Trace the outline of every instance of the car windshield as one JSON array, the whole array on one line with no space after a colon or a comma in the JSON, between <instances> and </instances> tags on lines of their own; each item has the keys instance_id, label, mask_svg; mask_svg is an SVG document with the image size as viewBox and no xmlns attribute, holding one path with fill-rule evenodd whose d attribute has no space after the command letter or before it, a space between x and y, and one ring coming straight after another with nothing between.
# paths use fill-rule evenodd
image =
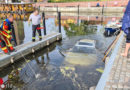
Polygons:
<instances>
[{"instance_id":1,"label":"car windshield","mask_svg":"<svg viewBox=\"0 0 130 90\"><path fill-rule=\"evenodd\" d=\"M94 45L92 43L84 42L79 42L79 45L83 45L92 46Z\"/></svg>"},{"instance_id":2,"label":"car windshield","mask_svg":"<svg viewBox=\"0 0 130 90\"><path fill-rule=\"evenodd\" d=\"M91 54L96 54L96 49L94 48L82 47L75 46L72 50L72 52L84 53Z\"/></svg>"}]
</instances>

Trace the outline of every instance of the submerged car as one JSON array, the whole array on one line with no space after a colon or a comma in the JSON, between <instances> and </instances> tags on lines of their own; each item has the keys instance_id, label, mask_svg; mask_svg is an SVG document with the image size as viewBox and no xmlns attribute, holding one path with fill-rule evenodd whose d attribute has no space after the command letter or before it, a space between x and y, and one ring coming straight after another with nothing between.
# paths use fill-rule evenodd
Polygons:
<instances>
[{"instance_id":1,"label":"submerged car","mask_svg":"<svg viewBox=\"0 0 130 90\"><path fill-rule=\"evenodd\" d=\"M95 46L96 42L94 40L84 39L79 41L78 41L74 47L68 52L66 54L66 59L65 57L66 62L71 64L78 65L86 65L84 66L90 65L96 63L97 58L96 54L96 50Z\"/></svg>"}]
</instances>

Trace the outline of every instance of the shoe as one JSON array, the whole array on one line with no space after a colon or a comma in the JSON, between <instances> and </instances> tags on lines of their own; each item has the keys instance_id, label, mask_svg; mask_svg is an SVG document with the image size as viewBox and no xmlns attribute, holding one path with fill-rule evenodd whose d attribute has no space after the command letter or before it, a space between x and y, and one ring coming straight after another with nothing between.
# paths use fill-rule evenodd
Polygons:
<instances>
[{"instance_id":1,"label":"shoe","mask_svg":"<svg viewBox=\"0 0 130 90\"><path fill-rule=\"evenodd\" d=\"M42 41L42 38L40 38L39 41Z\"/></svg>"},{"instance_id":2,"label":"shoe","mask_svg":"<svg viewBox=\"0 0 130 90\"><path fill-rule=\"evenodd\" d=\"M10 55L10 52L4 54L9 55Z\"/></svg>"},{"instance_id":3,"label":"shoe","mask_svg":"<svg viewBox=\"0 0 130 90\"><path fill-rule=\"evenodd\" d=\"M35 42L34 38L32 41L33 42Z\"/></svg>"},{"instance_id":4,"label":"shoe","mask_svg":"<svg viewBox=\"0 0 130 90\"><path fill-rule=\"evenodd\" d=\"M8 51L10 52L17 52L17 50L15 49L11 50Z\"/></svg>"}]
</instances>

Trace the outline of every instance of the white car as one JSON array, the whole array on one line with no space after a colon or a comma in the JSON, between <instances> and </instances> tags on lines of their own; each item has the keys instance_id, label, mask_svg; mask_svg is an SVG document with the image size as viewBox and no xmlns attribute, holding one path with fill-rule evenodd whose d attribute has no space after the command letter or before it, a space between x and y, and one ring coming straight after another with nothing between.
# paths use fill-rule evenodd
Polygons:
<instances>
[{"instance_id":1,"label":"white car","mask_svg":"<svg viewBox=\"0 0 130 90\"><path fill-rule=\"evenodd\" d=\"M78 41L75 46L78 47L89 47L87 48L91 47L89 48L95 48L95 42L96 41L87 39L83 39L79 41Z\"/></svg>"},{"instance_id":2,"label":"white car","mask_svg":"<svg viewBox=\"0 0 130 90\"><path fill-rule=\"evenodd\" d=\"M95 46L96 42L93 40L84 39L79 41L78 41L74 47L68 52L66 54L66 59L65 57L66 62L71 63L69 64L80 65L85 65L85 66L96 63L97 58L96 54L96 50Z\"/></svg>"}]
</instances>

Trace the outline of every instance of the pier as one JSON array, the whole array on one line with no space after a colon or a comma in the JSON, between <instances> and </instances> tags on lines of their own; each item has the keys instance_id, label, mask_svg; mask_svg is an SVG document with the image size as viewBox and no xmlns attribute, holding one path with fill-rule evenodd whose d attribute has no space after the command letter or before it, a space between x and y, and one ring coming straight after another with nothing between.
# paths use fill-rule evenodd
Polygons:
<instances>
[{"instance_id":1,"label":"pier","mask_svg":"<svg viewBox=\"0 0 130 90\"><path fill-rule=\"evenodd\" d=\"M1 54L0 55L1 59L0 57L0 68L1 68L10 64L13 63L21 58L22 58L27 55L33 53L38 50L47 46L53 43L62 39L62 35L59 33L54 33L44 36L42 41L38 41L38 40L35 42L29 42L25 44L20 45L14 48L18 51L16 52L14 52L9 55Z\"/></svg>"}]
</instances>

